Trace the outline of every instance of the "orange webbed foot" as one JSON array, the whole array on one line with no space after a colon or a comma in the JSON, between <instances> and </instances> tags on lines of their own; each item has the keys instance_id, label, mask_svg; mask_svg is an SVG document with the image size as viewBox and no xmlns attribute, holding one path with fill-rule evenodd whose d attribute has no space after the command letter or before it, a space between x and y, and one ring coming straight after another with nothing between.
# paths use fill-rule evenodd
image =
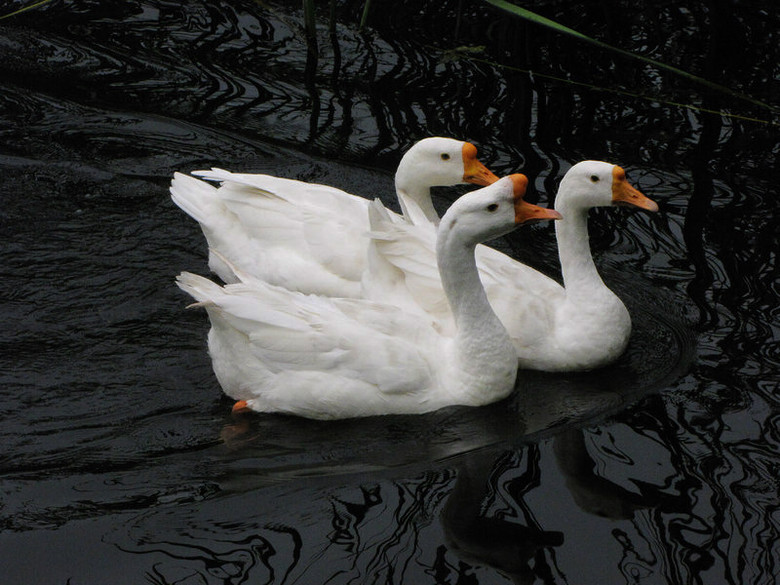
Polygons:
<instances>
[{"instance_id":1,"label":"orange webbed foot","mask_svg":"<svg viewBox=\"0 0 780 585\"><path fill-rule=\"evenodd\" d=\"M238 400L233 406L231 412L232 415L238 415L247 414L252 412L251 408L249 408L247 400Z\"/></svg>"}]
</instances>

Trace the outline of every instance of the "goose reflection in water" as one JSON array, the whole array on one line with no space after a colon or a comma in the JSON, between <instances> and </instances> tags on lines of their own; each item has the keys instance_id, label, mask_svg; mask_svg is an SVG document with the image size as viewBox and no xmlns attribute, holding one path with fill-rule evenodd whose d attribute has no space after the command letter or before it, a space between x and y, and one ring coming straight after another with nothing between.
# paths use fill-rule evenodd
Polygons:
<instances>
[{"instance_id":1,"label":"goose reflection in water","mask_svg":"<svg viewBox=\"0 0 780 585\"><path fill-rule=\"evenodd\" d=\"M323 566L338 567L357 578L370 572L400 570L394 555L417 550L422 539L438 538L443 544L428 571L449 572L452 552L462 561L461 569L467 572L477 563L511 575L520 583L553 570L547 550L563 543L563 532L542 530L529 507L522 503L522 494L538 487L540 462L536 445L508 454L493 445L523 434L523 428L534 434L549 432L564 421L581 421L618 407L623 403L617 390L600 386L599 377L576 377L577 383L551 375L537 374L546 387L545 392L518 391L514 399L480 409L462 408L412 417L381 417L333 424L275 415L242 414L230 420L222 432L231 457L240 456L252 465L239 472L234 465L230 476L219 480L226 489L250 493L259 486L297 476L290 459L300 455L307 465L298 472L306 475L357 472L377 466L381 460L389 476L420 477L320 491L318 530L323 539L318 541L302 526L299 530L303 548L298 571L307 576L321 573ZM509 507L518 511L513 517L482 515L485 497L495 499L506 491L511 492ZM510 477L511 491L496 485L497 478ZM443 534L428 535L440 515ZM527 469L517 471L522 462Z\"/></svg>"},{"instance_id":2,"label":"goose reflection in water","mask_svg":"<svg viewBox=\"0 0 780 585\"><path fill-rule=\"evenodd\" d=\"M674 503L679 502L680 494L671 494L664 491L676 488L674 467L665 465L661 458L669 454L665 452L655 454L649 449L634 459L621 452L621 463L625 464L626 486L615 483L620 474L612 472L610 480L598 472L604 465L599 463L589 451L585 431L581 429L566 429L553 438L553 448L556 461L574 501L581 509L587 513L607 518L628 520L633 519L637 510L663 507L667 509L680 507ZM601 456L607 453L614 458L619 449L614 443L599 451ZM653 467L652 471L655 478L652 483L640 476L648 465ZM634 443L647 447L647 441L632 430ZM659 478L658 469L663 470L669 475ZM621 430L628 428L621 424Z\"/></svg>"},{"instance_id":3,"label":"goose reflection in water","mask_svg":"<svg viewBox=\"0 0 780 585\"><path fill-rule=\"evenodd\" d=\"M563 513L545 514L543 508L527 502L525 498L539 498L538 488L550 489L554 483L548 477L555 472L540 445L531 444L521 449L502 453L478 452L459 458L456 483L440 513L448 547L462 562L493 567L519 584L531 584L538 580L549 582L555 573L565 582L562 570L557 567L553 548L563 546L571 520ZM643 527L645 520L635 517L640 510L680 513L690 510L691 505L682 480L671 465L666 466L667 477L652 473L671 455L663 448L651 449L652 433L624 441L629 445L643 445L642 453L632 458L622 452L626 478L617 473L605 474L603 465L591 454L586 436L595 434L590 430L569 427L554 435L551 441L552 453L574 503L586 513L616 521L613 537L624 550L621 568L627 579L639 564L645 564L643 571L649 574L658 570L657 562L638 557L635 539L652 540L653 534ZM614 431L607 433L612 443L600 451L614 453L620 450L619 440L613 435L629 428L624 425L615 425ZM558 524L543 529L541 522L550 523L550 516L558 518ZM630 536L626 523L635 527L637 534ZM654 476L653 480L643 479L642 475ZM548 517L540 522L539 515Z\"/></svg>"},{"instance_id":4,"label":"goose reflection in water","mask_svg":"<svg viewBox=\"0 0 780 585\"><path fill-rule=\"evenodd\" d=\"M514 583L529 584L551 572L550 561L544 550L564 544L563 532L542 530L528 507L522 501L522 494L538 486L539 468L538 454L535 447L530 447L525 456L526 469L506 481L507 467L516 466L515 453L510 453L495 460L480 453L467 457L458 469L455 485L441 513L441 520L448 548L463 562L490 566L511 577ZM485 508L500 508L490 516L485 513ZM505 480L498 486L498 479Z\"/></svg>"},{"instance_id":5,"label":"goose reflection in water","mask_svg":"<svg viewBox=\"0 0 780 585\"><path fill-rule=\"evenodd\" d=\"M345 546L348 551L356 552L360 549L359 528L371 509L382 503L381 488L377 485L370 486L359 486L363 501L355 502L333 497L331 501L333 513L332 520L333 531L329 537L332 543Z\"/></svg>"},{"instance_id":6,"label":"goose reflection in water","mask_svg":"<svg viewBox=\"0 0 780 585\"><path fill-rule=\"evenodd\" d=\"M159 584L185 570L202 575L205 583L229 583L268 578L268 582L362 582L370 575L410 582L435 574L441 583L492 581L486 573L497 571L519 584L567 581L555 551L581 537L571 523L571 506L561 512L545 504L564 500L555 491L556 483L571 492L571 500L584 511L616 521L611 539L625 550L621 569L627 575L642 562L646 571L659 570L649 561L636 558L632 543L638 538L651 542L655 535L637 515L644 509L678 513L691 508L673 466L656 481L641 480L643 466L630 464L642 458L628 453L629 446L642 445L635 435L628 441L625 432L653 439L663 421L653 419L632 425L588 422L621 405L621 395L614 389L583 383L551 383L555 376L546 376L548 393L518 391L516 399L482 409L466 408L414 417L379 417L371 421L327 423L273 415L250 415L236 421L245 431L226 453L227 469L217 480L224 494L193 506L190 514L174 509L154 511L141 527L130 528L123 549L169 557L154 565ZM386 454L389 442L406 455L417 445L415 457L388 459L384 471L389 479L361 483L360 478ZM523 424L539 438L515 449L503 448L512 418L515 438L519 433L518 405L523 406ZM662 444L652 455L645 442L642 451L646 466L667 468ZM434 442L442 433L463 439L438 452L438 464L430 462ZM602 461L609 452L618 463L627 463L618 474ZM286 479L306 476L308 487L292 489ZM475 435L492 442L473 449ZM438 547L427 546L428 555L418 556L423 543L438 543ZM226 531L217 547L212 535ZM306 461L296 473L295 456ZM598 449L598 440L612 442ZM419 433L427 426L430 434Z\"/></svg>"}]
</instances>

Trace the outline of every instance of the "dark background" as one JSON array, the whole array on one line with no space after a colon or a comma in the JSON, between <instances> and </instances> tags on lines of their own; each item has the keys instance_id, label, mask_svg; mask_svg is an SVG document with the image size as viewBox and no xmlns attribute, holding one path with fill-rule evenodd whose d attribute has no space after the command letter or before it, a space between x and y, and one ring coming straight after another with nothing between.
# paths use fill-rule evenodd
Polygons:
<instances>
[{"instance_id":1,"label":"dark background","mask_svg":"<svg viewBox=\"0 0 780 585\"><path fill-rule=\"evenodd\" d=\"M317 46L305 35L301 2L56 1L0 21L0 396L0 558L5 583L199 583L637 583L772 584L780 568L778 345L778 15L770 2L531 2L523 6L606 44L659 61L720 85L722 90L508 15L482 1L372 1L367 28L359 30L363 2L336 1L332 30L328 2L317 3ZM183 309L189 301L172 282L181 269L207 274L205 243L197 225L172 204L166 191L173 172L214 166L328 183L395 206L391 175L405 148L432 133L470 140L496 175L522 171L532 180L527 199L550 206L560 178L571 164L588 157L622 165L634 185L660 204L656 215L621 209L593 210L590 240L601 274L631 309L635 329L627 355L604 371L578 375L521 374L518 390L508 401L481 409L447 409L429 415L321 423L271 415L233 422L206 355L207 316ZM552 229L539 224L496 243L514 256L554 274L558 271ZM461 191L437 189L435 203L442 211ZM25 4L3 3L1 16Z\"/></svg>"}]
</instances>

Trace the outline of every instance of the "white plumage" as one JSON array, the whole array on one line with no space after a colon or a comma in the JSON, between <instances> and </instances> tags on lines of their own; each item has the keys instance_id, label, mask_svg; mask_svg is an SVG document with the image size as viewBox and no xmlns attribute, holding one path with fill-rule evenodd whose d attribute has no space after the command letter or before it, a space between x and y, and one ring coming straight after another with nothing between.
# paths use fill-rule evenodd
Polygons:
<instances>
[{"instance_id":1,"label":"white plumage","mask_svg":"<svg viewBox=\"0 0 780 585\"><path fill-rule=\"evenodd\" d=\"M558 218L558 214L521 201L527 181L522 175L514 175L458 199L445 214L438 229L436 252L442 285L454 322L452 331L441 331L435 320L399 310L396 305L363 299L333 298L291 291L265 282L234 268L233 283L222 286L186 272L179 275L176 283L208 311L212 326L208 338L215 373L225 392L254 411L290 413L311 418L330 419L396 413L422 413L450 405L483 405L506 397L514 386L517 364L514 346L486 299L475 264L474 249L478 241L496 237L529 220ZM387 213L377 201L370 205L382 216ZM231 262L222 260L228 269Z\"/></svg>"},{"instance_id":2,"label":"white plumage","mask_svg":"<svg viewBox=\"0 0 780 585\"><path fill-rule=\"evenodd\" d=\"M369 200L329 186L258 174L240 174L218 169L193 173L206 179L221 183L218 188L180 173L175 174L170 190L173 201L200 224L210 249L209 266L224 282L232 282L233 274L221 259L220 254L246 273L289 289L332 296L359 297L361 293L360 281L366 262ZM395 176L397 194L404 216L388 212L393 221L429 226L430 232L438 220L431 201L430 188L468 182L486 186L498 179L476 159L476 147L469 143L441 137L433 137L419 141L402 158Z\"/></svg>"},{"instance_id":3,"label":"white plumage","mask_svg":"<svg viewBox=\"0 0 780 585\"><path fill-rule=\"evenodd\" d=\"M590 253L587 225L588 209L599 206L631 205L652 211L657 210L657 205L631 186L620 167L600 161L583 161L573 166L562 179L554 207L564 218L555 225L564 285L492 248L480 245L476 250L477 265L490 303L509 333L517 350L521 368L555 371L587 370L605 365L618 358L626 348L631 330L631 319L623 303L601 280ZM368 269L363 276L363 295L367 298L388 300L410 312L433 318L445 329L454 323L444 294L435 261L435 237L429 227L395 223L387 214L373 214L371 218L372 238Z\"/></svg>"}]
</instances>

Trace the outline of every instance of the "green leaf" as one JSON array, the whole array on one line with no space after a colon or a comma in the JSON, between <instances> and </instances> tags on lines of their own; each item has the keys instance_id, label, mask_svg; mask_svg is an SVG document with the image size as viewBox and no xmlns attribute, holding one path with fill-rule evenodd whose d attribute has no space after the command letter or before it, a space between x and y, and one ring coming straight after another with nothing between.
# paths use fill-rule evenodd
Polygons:
<instances>
[{"instance_id":1,"label":"green leaf","mask_svg":"<svg viewBox=\"0 0 780 585\"><path fill-rule=\"evenodd\" d=\"M540 15L503 0L484 0L488 3L514 15L534 23L554 30L562 34L568 35L583 41L624 56L643 61L656 67L670 72L716 91L727 94L771 111L780 111L780 109L771 105L716 83L689 73L680 69L632 52L615 47L581 33Z\"/></svg>"},{"instance_id":2,"label":"green leaf","mask_svg":"<svg viewBox=\"0 0 780 585\"><path fill-rule=\"evenodd\" d=\"M42 0L35 3L21 8L13 12L4 15L0 15L0 20L6 19L24 12L38 7L47 3L52 0Z\"/></svg>"},{"instance_id":3,"label":"green leaf","mask_svg":"<svg viewBox=\"0 0 780 585\"><path fill-rule=\"evenodd\" d=\"M364 6L359 26L359 30L363 30L366 26L371 8L371 0L365 0Z\"/></svg>"}]
</instances>

